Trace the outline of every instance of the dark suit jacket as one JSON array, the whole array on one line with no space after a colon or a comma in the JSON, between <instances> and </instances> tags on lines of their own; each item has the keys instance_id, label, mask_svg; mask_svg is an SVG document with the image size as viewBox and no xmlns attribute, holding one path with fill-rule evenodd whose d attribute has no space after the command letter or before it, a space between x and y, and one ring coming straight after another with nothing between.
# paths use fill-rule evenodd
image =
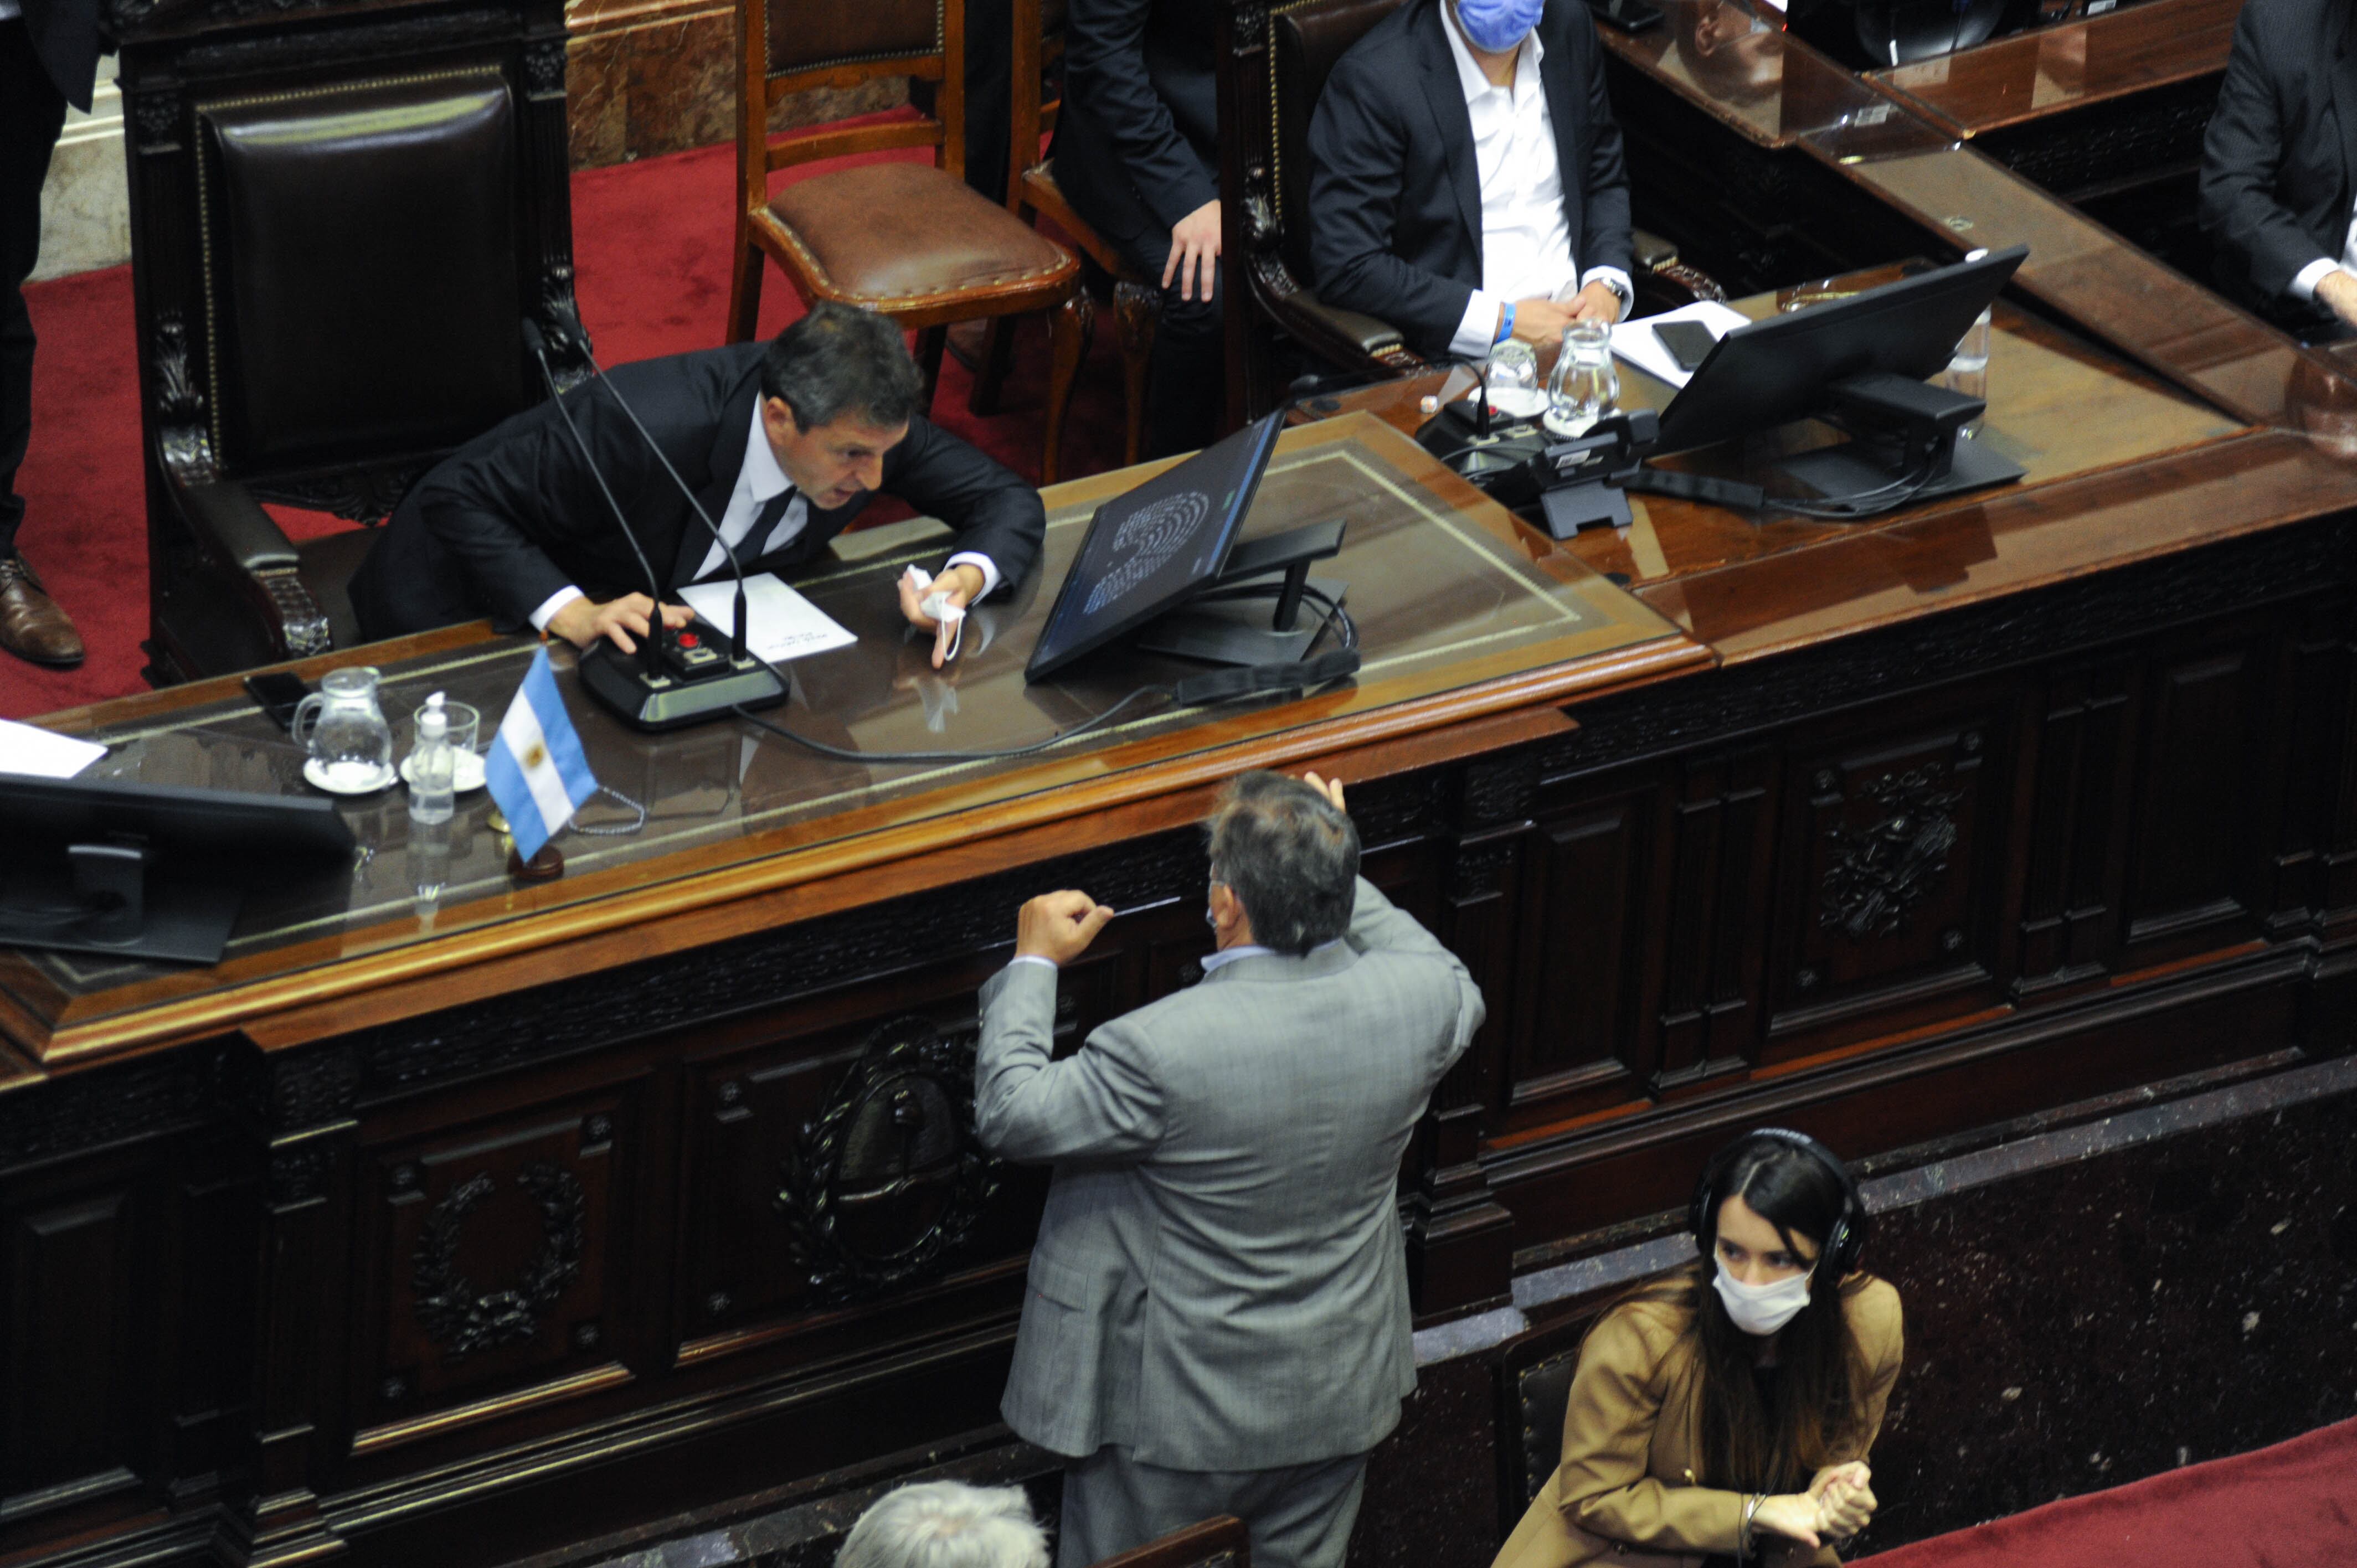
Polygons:
<instances>
[{"instance_id":1,"label":"dark suit jacket","mask_svg":"<svg viewBox=\"0 0 2357 1568\"><path fill-rule=\"evenodd\" d=\"M86 113L91 109L96 63L102 52L98 0L20 0L23 16L33 48L57 88L73 107Z\"/></svg>"},{"instance_id":2,"label":"dark suit jacket","mask_svg":"<svg viewBox=\"0 0 2357 1568\"><path fill-rule=\"evenodd\" d=\"M1482 274L1480 194L1470 119L1438 0L1415 0L1376 25L1335 65L1314 113L1309 136L1311 252L1317 288L1326 303L1365 313L1398 327L1410 346L1426 354L1445 354ZM1544 52L1541 70L1558 155L1572 252L1581 271L1604 264L1628 270L1631 256L1631 211L1620 132L1607 99L1601 49L1586 6L1576 0L1549 0L1537 28Z\"/></svg>"},{"instance_id":3,"label":"dark suit jacket","mask_svg":"<svg viewBox=\"0 0 2357 1568\"><path fill-rule=\"evenodd\" d=\"M1054 145L1054 167L1059 185L1082 217L1108 240L1119 244L1154 227L1167 233L1180 219L1217 198L1217 110L1213 59L1214 14L1212 0L1069 0L1066 26L1066 88Z\"/></svg>"},{"instance_id":4,"label":"dark suit jacket","mask_svg":"<svg viewBox=\"0 0 2357 1568\"><path fill-rule=\"evenodd\" d=\"M525 626L532 611L569 583L597 596L643 590L645 577L552 403L506 419L426 473L396 509L351 585L355 612L371 639L489 615L503 630ZM766 345L756 341L617 367L609 374L714 521L719 523L743 466ZM883 460L882 489L961 531L957 547L987 555L1008 585L1020 580L1038 562L1045 515L1036 489L971 446L919 417ZM712 539L608 392L590 382L566 394L565 404L666 587L685 584L708 552ZM784 575L820 553L867 503L865 495L840 509L810 510L803 531L783 549L744 565Z\"/></svg>"},{"instance_id":5,"label":"dark suit jacket","mask_svg":"<svg viewBox=\"0 0 2357 1568\"><path fill-rule=\"evenodd\" d=\"M2357 48L2352 48L2350 0L2248 0L2240 16L2218 105L2207 133L2200 182L2200 222L2218 248L2220 281L2228 292L2286 322L2322 319L2323 312L2288 294L2295 274L2319 257L2341 258L2352 217L2352 171L2357 171Z\"/></svg>"}]
</instances>

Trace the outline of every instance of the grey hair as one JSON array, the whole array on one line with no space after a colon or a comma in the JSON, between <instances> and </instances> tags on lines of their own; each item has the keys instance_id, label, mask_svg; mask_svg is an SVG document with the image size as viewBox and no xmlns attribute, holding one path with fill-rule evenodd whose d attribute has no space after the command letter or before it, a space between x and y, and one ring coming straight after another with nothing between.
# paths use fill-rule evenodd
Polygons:
<instances>
[{"instance_id":1,"label":"grey hair","mask_svg":"<svg viewBox=\"0 0 2357 1568\"><path fill-rule=\"evenodd\" d=\"M1033 1519L1026 1494L1019 1487L979 1487L956 1481L932 1481L899 1487L871 1506L853 1526L836 1559L836 1568L1048 1568L1050 1561L1044 1530Z\"/></svg>"},{"instance_id":2,"label":"grey hair","mask_svg":"<svg viewBox=\"0 0 2357 1568\"><path fill-rule=\"evenodd\" d=\"M1355 825L1317 789L1301 780L1265 770L1237 776L1224 789L1205 825L1213 881L1226 885L1241 902L1254 942L1297 957L1344 934L1352 914L1361 849Z\"/></svg>"},{"instance_id":3,"label":"grey hair","mask_svg":"<svg viewBox=\"0 0 2357 1568\"><path fill-rule=\"evenodd\" d=\"M909 354L901 330L885 317L830 301L821 301L773 339L765 352L761 374L763 396L785 401L803 433L849 413L869 424L888 428L908 423L922 407L922 376Z\"/></svg>"}]
</instances>

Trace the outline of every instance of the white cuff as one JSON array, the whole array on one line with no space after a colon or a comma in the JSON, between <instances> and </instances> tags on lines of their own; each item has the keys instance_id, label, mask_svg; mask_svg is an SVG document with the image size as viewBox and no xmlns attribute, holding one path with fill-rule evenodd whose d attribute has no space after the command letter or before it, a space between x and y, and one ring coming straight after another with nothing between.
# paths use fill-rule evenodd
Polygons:
<instances>
[{"instance_id":1,"label":"white cuff","mask_svg":"<svg viewBox=\"0 0 2357 1568\"><path fill-rule=\"evenodd\" d=\"M1595 282L1603 281L1614 288L1622 302L1623 319L1633 311L1634 302L1633 282L1630 274L1620 268L1609 266L1596 266L1581 274L1580 283L1583 288Z\"/></svg>"},{"instance_id":2,"label":"white cuff","mask_svg":"<svg viewBox=\"0 0 2357 1568\"><path fill-rule=\"evenodd\" d=\"M1031 954L1018 954L1009 961L1009 967L1017 964L1034 964L1047 967L1053 971L1059 969L1053 961L1042 955Z\"/></svg>"},{"instance_id":3,"label":"white cuff","mask_svg":"<svg viewBox=\"0 0 2357 1568\"><path fill-rule=\"evenodd\" d=\"M974 603L988 596L999 584L1000 575L994 563L986 556L977 553L966 552L952 554L944 564L944 571L961 564L973 564L983 574L984 585L980 592L974 596Z\"/></svg>"},{"instance_id":4,"label":"white cuff","mask_svg":"<svg viewBox=\"0 0 2357 1568\"><path fill-rule=\"evenodd\" d=\"M1496 340L1498 325L1504 302L1498 296L1476 288L1471 294L1467 308L1449 347L1452 354L1469 359L1486 359Z\"/></svg>"},{"instance_id":5,"label":"white cuff","mask_svg":"<svg viewBox=\"0 0 2357 1568\"><path fill-rule=\"evenodd\" d=\"M587 596L576 585L568 585L551 596L529 615L529 621L536 632L545 633L549 620L566 605L573 601Z\"/></svg>"},{"instance_id":6,"label":"white cuff","mask_svg":"<svg viewBox=\"0 0 2357 1568\"><path fill-rule=\"evenodd\" d=\"M2294 277L2290 285L2290 294L2304 301L2313 301L2319 283L2339 266L2339 263L2330 257L2319 257L2301 269Z\"/></svg>"}]
</instances>

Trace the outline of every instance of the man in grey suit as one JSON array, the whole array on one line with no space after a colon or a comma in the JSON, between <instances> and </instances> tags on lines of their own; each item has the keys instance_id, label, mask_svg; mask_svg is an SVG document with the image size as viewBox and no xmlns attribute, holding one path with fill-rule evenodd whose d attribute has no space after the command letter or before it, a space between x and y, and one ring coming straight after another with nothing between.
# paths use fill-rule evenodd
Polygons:
<instances>
[{"instance_id":1,"label":"man in grey suit","mask_svg":"<svg viewBox=\"0 0 2357 1568\"><path fill-rule=\"evenodd\" d=\"M1359 843L1338 785L1252 772L1232 783L1210 820L1210 918L1219 940L1201 983L1103 1025L1067 1060L1050 1060L1058 966L1078 958L1114 913L1080 891L1048 893L1023 907L1016 959L985 986L975 1096L979 1136L1005 1158L1057 1163L1036 1247L1003 1414L1018 1435L1073 1460L1065 1480L1059 1568L1075 1568L1220 1512L1245 1520L1256 1568L1340 1568L1359 1503L1367 1453L1392 1429L1415 1379L1397 1181L1404 1149L1435 1088L1484 1017L1483 1001L1461 962L1358 875Z\"/></svg>"}]
</instances>

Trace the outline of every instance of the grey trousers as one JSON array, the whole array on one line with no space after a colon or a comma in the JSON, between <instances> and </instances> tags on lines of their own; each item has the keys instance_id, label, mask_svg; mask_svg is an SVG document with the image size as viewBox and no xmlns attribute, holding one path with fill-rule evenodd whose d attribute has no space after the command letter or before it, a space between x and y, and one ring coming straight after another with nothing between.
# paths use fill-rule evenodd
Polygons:
<instances>
[{"instance_id":1,"label":"grey trousers","mask_svg":"<svg viewBox=\"0 0 2357 1568\"><path fill-rule=\"evenodd\" d=\"M1065 1471L1057 1568L1081 1568L1204 1519L1229 1513L1242 1519L1249 1528L1254 1568L1341 1568L1363 1487L1367 1455L1358 1455L1283 1468L1234 1472L1201 1472L1168 1469L1136 1461L1124 1449L1109 1444Z\"/></svg>"}]
</instances>

